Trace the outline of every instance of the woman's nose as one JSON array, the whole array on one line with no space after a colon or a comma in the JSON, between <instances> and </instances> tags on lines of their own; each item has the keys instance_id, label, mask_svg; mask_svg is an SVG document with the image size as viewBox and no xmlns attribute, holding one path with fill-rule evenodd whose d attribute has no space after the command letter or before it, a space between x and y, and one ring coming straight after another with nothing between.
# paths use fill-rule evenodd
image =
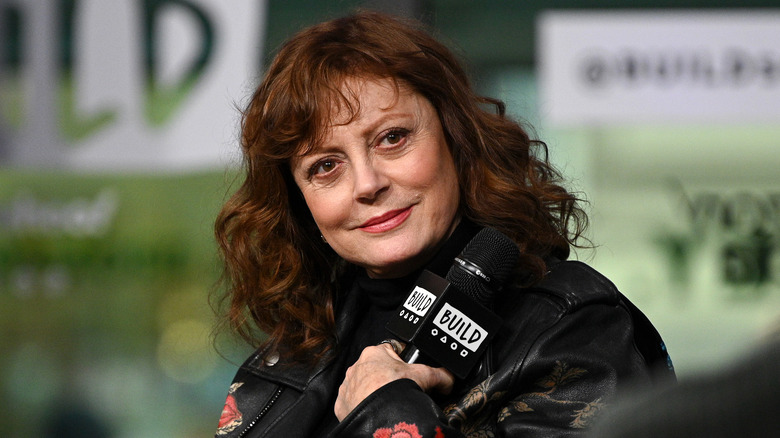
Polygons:
<instances>
[{"instance_id":1,"label":"woman's nose","mask_svg":"<svg viewBox=\"0 0 780 438\"><path fill-rule=\"evenodd\" d=\"M354 171L354 198L361 201L374 201L389 185L389 179L379 166L372 162L367 162L355 166Z\"/></svg>"}]
</instances>

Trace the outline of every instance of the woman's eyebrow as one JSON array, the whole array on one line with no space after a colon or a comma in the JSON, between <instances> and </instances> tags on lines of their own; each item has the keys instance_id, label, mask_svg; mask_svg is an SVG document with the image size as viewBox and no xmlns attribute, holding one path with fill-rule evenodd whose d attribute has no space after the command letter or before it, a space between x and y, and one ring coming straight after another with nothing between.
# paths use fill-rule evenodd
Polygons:
<instances>
[{"instance_id":1,"label":"woman's eyebrow","mask_svg":"<svg viewBox=\"0 0 780 438\"><path fill-rule=\"evenodd\" d=\"M383 125L389 122L400 119L414 119L415 114L404 110L405 111L383 113L374 120L371 121L361 132L361 137L366 138L373 137L378 129Z\"/></svg>"}]
</instances>

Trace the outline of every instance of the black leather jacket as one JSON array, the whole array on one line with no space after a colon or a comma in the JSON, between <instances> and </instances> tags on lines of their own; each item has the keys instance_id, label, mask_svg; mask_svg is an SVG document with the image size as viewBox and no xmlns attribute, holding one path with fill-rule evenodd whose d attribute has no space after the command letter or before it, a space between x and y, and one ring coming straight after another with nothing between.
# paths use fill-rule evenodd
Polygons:
<instances>
[{"instance_id":1,"label":"black leather jacket","mask_svg":"<svg viewBox=\"0 0 780 438\"><path fill-rule=\"evenodd\" d=\"M479 369L465 380L457 382L453 393L447 397L426 394L411 380L395 380L374 392L347 416L330 435L334 437L529 437L564 437L583 436L587 427L618 390L675 378L674 372L660 336L649 322L616 288L610 281L583 263L568 261L554 264L544 279L534 287L504 291L497 299L495 310L504 321ZM347 365L343 356L335 355L312 368L283 364L275 354L256 352L241 366L231 386L216 437L313 437L323 414L333 412L333 400ZM337 329L341 335L353 328L355 300L347 299L338 316Z\"/></svg>"}]
</instances>

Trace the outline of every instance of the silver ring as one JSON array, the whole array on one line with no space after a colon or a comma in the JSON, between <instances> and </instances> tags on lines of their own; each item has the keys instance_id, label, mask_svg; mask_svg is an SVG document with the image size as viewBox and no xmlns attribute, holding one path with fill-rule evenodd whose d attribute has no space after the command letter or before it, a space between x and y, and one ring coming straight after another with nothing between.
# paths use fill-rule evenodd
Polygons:
<instances>
[{"instance_id":1,"label":"silver ring","mask_svg":"<svg viewBox=\"0 0 780 438\"><path fill-rule=\"evenodd\" d=\"M390 345L395 353L395 354L400 356L401 352L403 351L403 347L401 343L397 340L393 339L386 339L382 341L381 341L379 345L384 344L390 344Z\"/></svg>"}]
</instances>

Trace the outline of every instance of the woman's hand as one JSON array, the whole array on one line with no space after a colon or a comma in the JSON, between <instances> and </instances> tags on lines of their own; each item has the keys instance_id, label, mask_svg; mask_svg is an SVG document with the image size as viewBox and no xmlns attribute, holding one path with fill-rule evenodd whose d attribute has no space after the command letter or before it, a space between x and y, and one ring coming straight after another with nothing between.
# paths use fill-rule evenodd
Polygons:
<instances>
[{"instance_id":1,"label":"woman's hand","mask_svg":"<svg viewBox=\"0 0 780 438\"><path fill-rule=\"evenodd\" d=\"M446 394L452 390L454 378L450 372L443 368L434 368L421 364L408 364L402 361L390 344L384 343L376 346L370 346L364 349L357 362L347 369L345 378L340 387L334 410L339 421L343 420L349 413L371 393L390 382L405 378L413 380L426 392L437 391Z\"/></svg>"}]
</instances>

